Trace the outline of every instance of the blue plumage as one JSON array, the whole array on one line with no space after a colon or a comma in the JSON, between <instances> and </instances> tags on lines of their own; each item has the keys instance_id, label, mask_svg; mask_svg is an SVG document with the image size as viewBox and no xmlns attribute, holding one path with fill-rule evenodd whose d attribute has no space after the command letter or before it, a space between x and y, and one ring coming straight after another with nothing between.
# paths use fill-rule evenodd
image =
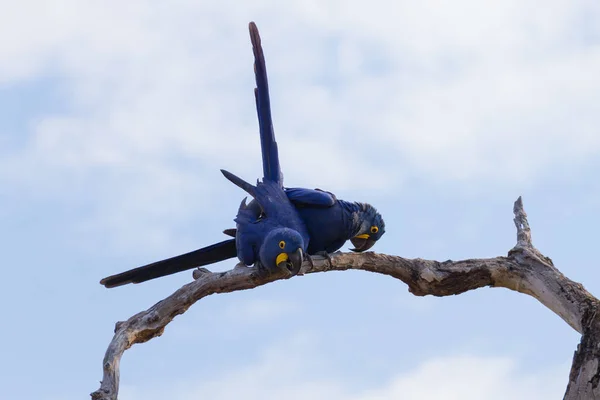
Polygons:
<instances>
[{"instance_id":1,"label":"blue plumage","mask_svg":"<svg viewBox=\"0 0 600 400\"><path fill-rule=\"evenodd\" d=\"M221 170L225 177L251 195L255 199L248 205L242 201L235 219L236 225L235 238L206 247L189 253L163 260L102 279L100 283L109 288L131 283L139 283L199 266L220 261L237 256L241 262L247 265L254 264L272 271L276 269L285 269L293 275L300 270L309 241L308 232L296 209L284 191L279 163L278 151L271 122L268 91L255 91L255 102L260 114L268 116L259 120L261 147L263 158L263 182L257 182L256 186L250 184L228 171ZM250 34L254 52L257 84L261 88L267 86L265 65L258 31L254 23L250 23Z\"/></svg>"},{"instance_id":2,"label":"blue plumage","mask_svg":"<svg viewBox=\"0 0 600 400\"><path fill-rule=\"evenodd\" d=\"M381 215L370 204L349 202L339 200L331 193L317 189L293 188L286 188L285 192L296 208L308 231L310 242L308 246L308 253L312 254L335 251L342 247L346 240L350 239L355 247L352 251L365 251L372 247L385 231L385 225ZM277 154L270 105L270 100L265 61L256 24L251 23L250 28L255 58L255 65L256 85L255 94L257 113L259 122L264 175L277 177L283 185L283 180L279 163L279 158L273 156L273 148Z\"/></svg>"},{"instance_id":3,"label":"blue plumage","mask_svg":"<svg viewBox=\"0 0 600 400\"><path fill-rule=\"evenodd\" d=\"M316 189L294 188L285 188L286 195L293 203L300 206L305 205L309 205L313 207L332 207L336 202L336 197L331 193Z\"/></svg>"},{"instance_id":4,"label":"blue plumage","mask_svg":"<svg viewBox=\"0 0 600 400\"><path fill-rule=\"evenodd\" d=\"M108 288L131 283L138 283L170 274L232 258L236 256L246 265L259 264L269 269L286 268L293 274L298 272L302 263L304 253L313 254L337 251L349 238L355 246L354 251L367 251L385 233L385 224L380 214L369 204L339 200L331 193L318 189L284 188L277 147L273 129L265 61L257 26L251 22L249 27L255 61L255 72L256 80L255 99L260 131L261 147L263 162L263 180L254 186L227 171L222 170L225 177L255 198L248 204L242 201L235 219L237 228L223 231L234 238L181 255L160 261L105 278L100 282Z\"/></svg>"},{"instance_id":5,"label":"blue plumage","mask_svg":"<svg viewBox=\"0 0 600 400\"><path fill-rule=\"evenodd\" d=\"M254 22L250 22L249 28L255 61L254 66L255 78L257 87L254 91L256 106L259 116L259 127L261 142L261 149L263 161L263 176L267 179L277 182L282 183L283 177L280 168L277 145L275 140L272 122L266 67L260 36L257 28ZM260 115L265 116L260 119Z\"/></svg>"},{"instance_id":6,"label":"blue plumage","mask_svg":"<svg viewBox=\"0 0 600 400\"><path fill-rule=\"evenodd\" d=\"M222 170L225 177L254 197L252 206L246 205L246 198L242 201L235 219L237 225L236 238L237 257L247 266L257 262L273 270L277 265L277 257L282 253L298 253L301 257L309 242L309 236L304 223L300 218L295 208L287 197L280 183L266 178L254 186L226 171ZM297 265L290 266L290 270L293 274L298 271L302 262L302 257Z\"/></svg>"},{"instance_id":7,"label":"blue plumage","mask_svg":"<svg viewBox=\"0 0 600 400\"><path fill-rule=\"evenodd\" d=\"M373 206L365 203L350 202L336 199L334 204L329 207L323 207L319 205L294 203L301 218L305 222L310 238L310 242L307 250L308 254L317 254L323 252L331 253L340 249L347 240L351 240L355 247L353 251L365 251L372 247L385 231L385 224L381 216Z\"/></svg>"},{"instance_id":8,"label":"blue plumage","mask_svg":"<svg viewBox=\"0 0 600 400\"><path fill-rule=\"evenodd\" d=\"M257 110L266 117L259 120L259 127L263 160L263 182L257 182L256 186L251 185L229 172L222 170L225 177L244 190L254 198L254 202L259 205L246 206L245 199L240 206L236 220L237 225L236 240L237 254L239 259L248 265L258 262L270 268L275 268L273 255L293 244L293 252L300 248L300 254L305 251L310 239L304 223L283 190L283 178L280 167L277 144L275 140L270 113L270 101L268 91L255 90L255 99ZM258 87L267 87L266 70L259 33L255 24L251 21L249 28L255 61L254 65L255 69L256 82Z\"/></svg>"}]
</instances>

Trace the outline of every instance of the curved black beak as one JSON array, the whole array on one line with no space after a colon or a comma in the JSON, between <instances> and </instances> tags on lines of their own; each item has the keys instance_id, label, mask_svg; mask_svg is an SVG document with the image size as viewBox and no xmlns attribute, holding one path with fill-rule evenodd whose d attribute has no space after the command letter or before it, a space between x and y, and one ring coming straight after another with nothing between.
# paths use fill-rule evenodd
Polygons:
<instances>
[{"instance_id":1,"label":"curved black beak","mask_svg":"<svg viewBox=\"0 0 600 400\"><path fill-rule=\"evenodd\" d=\"M369 250L376 242L377 241L369 237L365 238L364 238L355 237L350 239L351 243L356 247L354 248L349 249L354 252L363 252Z\"/></svg>"},{"instance_id":2,"label":"curved black beak","mask_svg":"<svg viewBox=\"0 0 600 400\"><path fill-rule=\"evenodd\" d=\"M303 262L304 258L303 252L301 248L298 248L296 252L289 254L287 259L277 264L280 269L286 269L292 274L290 275L295 275L299 272Z\"/></svg>"}]
</instances>

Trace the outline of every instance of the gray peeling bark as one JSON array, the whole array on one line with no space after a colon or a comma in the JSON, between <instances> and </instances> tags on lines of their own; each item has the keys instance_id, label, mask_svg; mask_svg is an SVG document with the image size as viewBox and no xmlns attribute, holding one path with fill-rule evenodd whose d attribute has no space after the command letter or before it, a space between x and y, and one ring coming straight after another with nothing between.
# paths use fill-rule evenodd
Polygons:
<instances>
[{"instance_id":1,"label":"gray peeling bark","mask_svg":"<svg viewBox=\"0 0 600 400\"><path fill-rule=\"evenodd\" d=\"M335 253L330 260L315 256L312 266L307 262L303 265L302 273L312 273L353 269L374 272L397 278L407 284L410 292L418 296L432 295L437 296L455 295L485 286L503 287L532 296L559 316L574 329L582 334L582 339L575 353L566 393L563 399L600 399L600 389L598 385L600 377L600 316L597 312L600 302L581 285L567 278L553 265L552 261L533 247L527 218L520 197L514 204L515 223L517 230L517 245L510 250L507 257L440 262L420 259L406 259L401 257L374 253ZM100 389L90 394L93 400L116 400L118 395L120 358L133 344L145 342L162 334L166 325L176 316L182 314L197 301L208 295L255 288L276 280L290 278L286 276L261 276L255 269L242 266L237 266L228 272L214 273L202 268L194 271L194 281L180 288L168 297L125 321L116 323L114 336L106 352L103 363L103 378Z\"/></svg>"}]
</instances>

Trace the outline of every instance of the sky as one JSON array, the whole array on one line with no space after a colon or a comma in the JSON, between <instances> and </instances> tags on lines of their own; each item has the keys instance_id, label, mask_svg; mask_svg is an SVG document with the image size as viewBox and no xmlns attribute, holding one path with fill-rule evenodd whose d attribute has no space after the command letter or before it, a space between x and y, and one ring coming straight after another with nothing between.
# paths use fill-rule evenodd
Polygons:
<instances>
[{"instance_id":1,"label":"sky","mask_svg":"<svg viewBox=\"0 0 600 400\"><path fill-rule=\"evenodd\" d=\"M412 258L450 260L503 256L517 243L511 206L520 194L529 217L534 245L571 279L582 283L593 294L600 293L596 228L600 222L600 25L600 2L589 0L492 0L357 1L275 0L174 1L0 0L0 238L3 268L0 295L4 325L0 333L4 362L0 364L0 384L7 399L81 399L99 387L104 353L112 337L114 323L146 309L192 279L188 272L141 284L108 290L97 283L102 277L223 240L222 230L231 226L243 193L220 175L221 167L250 180L261 176L258 128L254 109L252 55L247 23L255 20L261 32L269 76L274 123L286 186L325 188L344 200L369 201L385 216L386 234L372 250ZM447 298L413 297L402 282L359 270L302 276L247 291L206 297L168 325L162 337L132 347L121 359L121 399L348 399L352 400L425 399L562 399L579 334L533 298L504 289L486 288ZM213 265L212 270L223 271L234 267L234 260Z\"/></svg>"}]
</instances>

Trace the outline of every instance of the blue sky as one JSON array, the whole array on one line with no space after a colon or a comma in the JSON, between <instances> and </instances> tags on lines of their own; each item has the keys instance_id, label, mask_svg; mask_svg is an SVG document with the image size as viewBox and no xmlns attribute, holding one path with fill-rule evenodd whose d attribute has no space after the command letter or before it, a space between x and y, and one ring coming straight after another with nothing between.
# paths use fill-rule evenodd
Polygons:
<instances>
[{"instance_id":1,"label":"blue sky","mask_svg":"<svg viewBox=\"0 0 600 400\"><path fill-rule=\"evenodd\" d=\"M107 291L97 283L104 276L222 240L221 230L230 227L243 193L220 176L219 167L252 179L259 176L261 166L253 97L252 54L247 31L247 22L256 21L262 34L270 80L275 128L287 186L323 187L344 199L372 202L385 216L386 234L374 250L396 255L443 260L504 255L517 241L511 213L514 200L522 194L536 246L569 277L584 284L593 293L600 293L600 274L595 264L600 205L600 76L599 5L593 1L547 1L542 9L534 0L386 2L330 1L175 1L166 5L157 1L25 1L0 3L0 238L3 244L4 277L0 292L6 328L0 331L5 361L0 367L2 390L9 399L77 399L98 388L103 354L112 336L114 323L154 304L191 279L189 272L142 284ZM163 336L126 351L121 364L121 399L282 399L561 399L579 334L532 298L506 290L487 288L448 298L414 298L400 281L363 272L350 271L300 277L248 291L205 298L168 326ZM233 268L233 262L215 264L214 271Z\"/></svg>"}]
</instances>

